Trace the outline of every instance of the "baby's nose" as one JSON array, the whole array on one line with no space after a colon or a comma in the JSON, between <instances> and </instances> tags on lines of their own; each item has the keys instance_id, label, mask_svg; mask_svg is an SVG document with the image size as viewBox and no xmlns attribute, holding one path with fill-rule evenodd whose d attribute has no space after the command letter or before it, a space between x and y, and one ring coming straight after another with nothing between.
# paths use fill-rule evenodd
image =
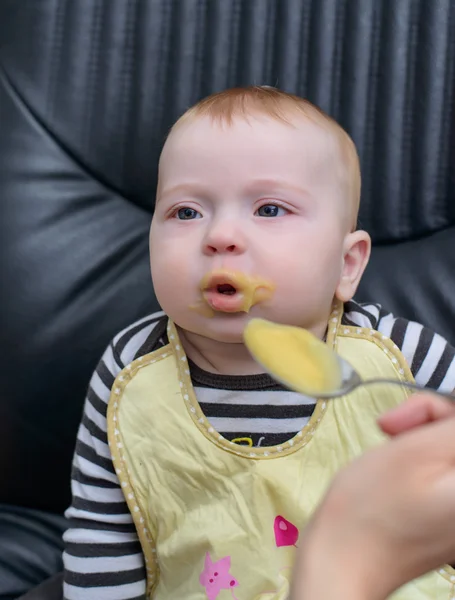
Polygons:
<instances>
[{"instance_id":1,"label":"baby's nose","mask_svg":"<svg viewBox=\"0 0 455 600\"><path fill-rule=\"evenodd\" d=\"M246 243L245 239L240 227L228 222L223 222L211 228L206 237L204 244L204 251L208 254L225 253L240 254L245 251Z\"/></svg>"}]
</instances>

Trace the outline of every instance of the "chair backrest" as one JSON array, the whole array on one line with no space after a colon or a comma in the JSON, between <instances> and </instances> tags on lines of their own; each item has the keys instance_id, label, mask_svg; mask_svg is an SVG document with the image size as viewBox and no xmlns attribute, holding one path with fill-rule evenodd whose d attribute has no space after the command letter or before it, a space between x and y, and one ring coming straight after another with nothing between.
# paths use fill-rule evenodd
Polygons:
<instances>
[{"instance_id":1,"label":"chair backrest","mask_svg":"<svg viewBox=\"0 0 455 600\"><path fill-rule=\"evenodd\" d=\"M425 322L455 342L455 138L454 115L455 81L455 3L450 0L158 0L2 0L0 7L0 319L2 358L0 365L0 501L61 511L69 500L69 471L75 436L90 373L113 333L156 308L148 266L148 230L154 202L157 159L169 125L190 105L213 91L240 84L270 84L309 98L341 122L357 143L363 168L361 225L372 233L376 248L358 297L378 300L402 315Z\"/></svg>"}]
</instances>

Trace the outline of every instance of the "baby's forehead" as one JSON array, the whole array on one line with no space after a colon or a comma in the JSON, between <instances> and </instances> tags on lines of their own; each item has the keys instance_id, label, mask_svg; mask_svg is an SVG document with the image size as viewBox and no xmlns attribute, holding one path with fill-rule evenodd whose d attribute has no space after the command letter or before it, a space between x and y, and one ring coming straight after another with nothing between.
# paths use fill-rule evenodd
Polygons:
<instances>
[{"instance_id":1,"label":"baby's forehead","mask_svg":"<svg viewBox=\"0 0 455 600\"><path fill-rule=\"evenodd\" d=\"M339 139L334 128L331 124L320 119L309 117L296 110L283 113L283 118L279 119L262 113L253 111L247 114L233 115L231 119L216 119L208 115L197 115L179 122L171 131L163 149L162 160L181 151L189 151L193 148L197 149L204 145L215 146L222 149L225 143L229 149L229 143L241 145L259 143L264 151L276 143L280 144L279 149L282 153L295 150L305 150L308 155L314 154L323 159L336 158L340 157L339 146Z\"/></svg>"}]
</instances>

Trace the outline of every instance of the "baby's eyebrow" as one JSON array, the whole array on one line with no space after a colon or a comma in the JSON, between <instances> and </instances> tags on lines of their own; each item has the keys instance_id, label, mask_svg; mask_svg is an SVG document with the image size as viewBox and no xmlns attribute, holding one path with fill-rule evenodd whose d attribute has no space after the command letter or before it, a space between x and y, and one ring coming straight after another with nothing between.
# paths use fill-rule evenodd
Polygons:
<instances>
[{"instance_id":1,"label":"baby's eyebrow","mask_svg":"<svg viewBox=\"0 0 455 600\"><path fill-rule=\"evenodd\" d=\"M161 199L173 196L180 194L187 194L193 196L203 196L206 194L206 190L200 184L187 182L186 183L182 183L166 188L161 189L157 197L157 201Z\"/></svg>"},{"instance_id":2,"label":"baby's eyebrow","mask_svg":"<svg viewBox=\"0 0 455 600\"><path fill-rule=\"evenodd\" d=\"M304 188L300 186L291 183L285 180L282 180L278 178L266 178L262 179L256 179L247 186L248 190L254 193L259 191L261 192L272 189L275 190L287 190L292 191L299 194L310 195L310 193Z\"/></svg>"}]
</instances>

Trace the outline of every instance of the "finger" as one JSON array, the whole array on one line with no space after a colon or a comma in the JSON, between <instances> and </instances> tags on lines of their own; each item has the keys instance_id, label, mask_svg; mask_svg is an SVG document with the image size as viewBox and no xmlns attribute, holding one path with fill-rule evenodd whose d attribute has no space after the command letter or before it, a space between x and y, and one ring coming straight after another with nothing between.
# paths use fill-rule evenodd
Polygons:
<instances>
[{"instance_id":1,"label":"finger","mask_svg":"<svg viewBox=\"0 0 455 600\"><path fill-rule=\"evenodd\" d=\"M378 420L378 424L384 433L393 436L413 428L438 420L450 417L455 415L455 403L449 400L445 400L430 393L420 393L410 397L407 401L381 416Z\"/></svg>"},{"instance_id":2,"label":"finger","mask_svg":"<svg viewBox=\"0 0 455 600\"><path fill-rule=\"evenodd\" d=\"M410 443L413 447L417 446L426 448L434 454L437 453L448 463L455 467L455 416L452 411L451 416L446 416L427 424L422 427L418 427L395 437L390 443L390 445L395 444ZM453 476L451 480L453 483Z\"/></svg>"}]
</instances>

